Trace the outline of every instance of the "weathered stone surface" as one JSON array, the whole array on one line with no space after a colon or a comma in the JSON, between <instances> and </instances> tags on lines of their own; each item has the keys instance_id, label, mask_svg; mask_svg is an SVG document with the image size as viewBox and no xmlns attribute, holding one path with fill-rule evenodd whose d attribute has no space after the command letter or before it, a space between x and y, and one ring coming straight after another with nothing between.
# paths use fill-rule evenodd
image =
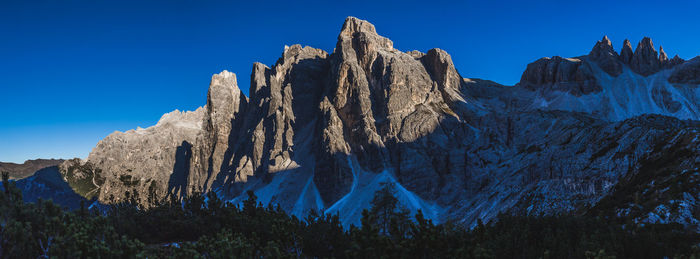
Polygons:
<instances>
[{"instance_id":1,"label":"weathered stone surface","mask_svg":"<svg viewBox=\"0 0 700 259\"><path fill-rule=\"evenodd\" d=\"M99 199L104 202L118 202L124 199L124 194L128 191L133 194L134 190L145 195L149 193L149 187L153 184L152 192L162 196L169 192L184 196L189 191L186 183L190 170L189 166L192 155L192 146L196 141L198 136L203 133L203 122L206 115L206 108L200 108L193 112L184 112L176 111L163 115L157 125L144 129L131 130L124 132L116 132L101 140L89 155L87 161L104 171L105 184L99 185L100 190ZM144 202L146 197L142 196Z\"/></svg>"},{"instance_id":2,"label":"weathered stone surface","mask_svg":"<svg viewBox=\"0 0 700 259\"><path fill-rule=\"evenodd\" d=\"M620 57L619 55L621 61L626 64L630 64L632 60L633 54L631 43L628 39L625 39L623 43L623 46L620 53Z\"/></svg>"},{"instance_id":3,"label":"weathered stone surface","mask_svg":"<svg viewBox=\"0 0 700 259\"><path fill-rule=\"evenodd\" d=\"M110 135L97 145L85 163L72 161L88 169L81 180L99 172L99 199L104 202L119 201L125 191L141 193L141 202L168 194L185 195L197 190L214 192L233 203L245 198L244 190L254 190L262 203L275 203L292 214L303 217L309 209L339 214L345 223L356 223L382 181L397 184L399 201L413 212L420 208L426 216L437 221L452 220L472 225L478 219L490 220L502 212L530 214L567 212L596 204L622 177L639 171L644 154L669 141L691 150L698 145L696 124L668 117L636 114L647 111L634 106L644 101L657 105L653 110L679 117L692 117L696 104L682 101L665 82L666 73L657 73L662 80L647 80L627 68L627 63L641 69L652 53L646 45L638 47L639 58L626 43L619 57L606 37L597 43L589 55L570 59L558 57L540 59L528 65L518 87L509 87L485 80L461 78L449 54L440 49L404 52L394 49L392 41L380 35L369 22L349 16L342 27L334 52L330 55L322 50L296 45L285 48L280 59L271 67L258 63L253 64L249 99L242 95L236 84L236 76L225 71L213 77L205 107L192 112L166 114L156 126ZM620 92L631 93L641 92L641 100L619 101ZM668 140L672 131L682 135L684 141ZM688 66L688 78L693 78L691 61L673 69Z\"/></svg>"},{"instance_id":4,"label":"weathered stone surface","mask_svg":"<svg viewBox=\"0 0 700 259\"><path fill-rule=\"evenodd\" d=\"M663 67L667 67L668 65L669 60L668 56L665 52L662 45L661 47L660 45L659 54L659 61L661 66Z\"/></svg>"},{"instance_id":5,"label":"weathered stone surface","mask_svg":"<svg viewBox=\"0 0 700 259\"><path fill-rule=\"evenodd\" d=\"M614 49L611 42L606 35L602 40L597 42L591 51L588 56L590 60L594 61L607 73L612 76L617 76L622 73L622 64L618 61L620 58L617 53Z\"/></svg>"},{"instance_id":6,"label":"weathered stone surface","mask_svg":"<svg viewBox=\"0 0 700 259\"><path fill-rule=\"evenodd\" d=\"M675 67L677 65L681 64L685 62L685 60L681 58L677 55L676 55L667 63L667 67L665 68Z\"/></svg>"},{"instance_id":7,"label":"weathered stone surface","mask_svg":"<svg viewBox=\"0 0 700 259\"><path fill-rule=\"evenodd\" d=\"M658 53L654 48L652 40L648 37L644 37L638 44L636 49L630 62L630 66L633 70L641 75L646 76L653 74L657 72L661 69L661 63L658 57Z\"/></svg>"},{"instance_id":8,"label":"weathered stone surface","mask_svg":"<svg viewBox=\"0 0 700 259\"><path fill-rule=\"evenodd\" d=\"M590 65L580 59L572 58L563 58L556 56L550 58L542 58L528 65L521 78L520 85L528 89L548 91L555 90L566 92L579 96L597 92L601 90L600 86L593 75Z\"/></svg>"},{"instance_id":9,"label":"weathered stone surface","mask_svg":"<svg viewBox=\"0 0 700 259\"><path fill-rule=\"evenodd\" d=\"M231 132L239 129L239 124L234 122L244 114L248 99L242 93L238 87L235 74L224 70L221 74L216 74L212 77L207 97L207 103L206 107L207 113L203 122L204 131L197 140L192 152L193 160L189 167L191 172L187 180L187 185L204 191L208 191L214 183L217 178L219 172L225 171L229 165L232 154L229 149Z\"/></svg>"},{"instance_id":10,"label":"weathered stone surface","mask_svg":"<svg viewBox=\"0 0 700 259\"><path fill-rule=\"evenodd\" d=\"M9 172L9 179L20 179L25 178L30 176L39 170L48 167L57 166L65 160L59 159L38 159L34 160L26 160L21 164L5 162L0 162L0 172Z\"/></svg>"},{"instance_id":11,"label":"weathered stone surface","mask_svg":"<svg viewBox=\"0 0 700 259\"><path fill-rule=\"evenodd\" d=\"M700 84L700 56L698 56L676 66L671 74L667 80L672 83L689 84ZM675 60L677 56L673 59L671 60ZM679 62L678 60L673 62Z\"/></svg>"}]
</instances>

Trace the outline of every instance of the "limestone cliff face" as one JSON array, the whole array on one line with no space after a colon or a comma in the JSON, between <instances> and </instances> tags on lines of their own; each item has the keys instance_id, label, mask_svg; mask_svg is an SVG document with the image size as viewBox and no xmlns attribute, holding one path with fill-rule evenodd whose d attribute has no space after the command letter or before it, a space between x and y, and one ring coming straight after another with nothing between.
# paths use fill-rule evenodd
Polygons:
<instances>
[{"instance_id":1,"label":"limestone cliff face","mask_svg":"<svg viewBox=\"0 0 700 259\"><path fill-rule=\"evenodd\" d=\"M185 179L188 193L192 191L209 191L220 173L226 169L232 154L230 150L231 134L239 129L235 121L245 114L248 101L247 97L242 94L237 84L236 75L227 71L213 75L207 96L206 113L202 122L203 132L199 133L193 147L190 167Z\"/></svg>"},{"instance_id":2,"label":"limestone cliff face","mask_svg":"<svg viewBox=\"0 0 700 259\"><path fill-rule=\"evenodd\" d=\"M698 124L672 117L697 119L697 91L676 92L664 82L683 82L684 87L692 87L695 64L656 58L659 66L645 67L653 53L645 42L632 54L628 41L618 56L607 37L597 43L589 55L570 59L557 57L540 59L527 67L518 86L508 87L484 80L463 78L455 67L449 54L440 49L404 52L393 48L393 42L379 34L370 22L348 17L342 27L333 53L298 45L285 47L281 57L272 67L256 62L252 69L249 97L245 97L238 88L235 75L226 71L212 77L206 105L193 112L174 112L164 115L158 124L149 128L114 133L98 143L86 161L69 162L89 164L97 176L100 202L115 202L136 191L144 204L170 194L182 196L196 191L213 192L236 203L245 198L245 190L254 190L262 203L276 203L292 214L303 216L311 209L339 214L346 224L358 223L362 209L368 206L375 191L385 182L397 184L399 202L413 212L421 208L426 217L439 221L452 220L472 225L478 219L489 220L501 212L533 214L573 211L594 205L609 193L619 180L640 170L649 150L667 151L672 147L659 144L673 142L694 152L691 161L676 166L686 169L697 165ZM639 91L639 100L620 101L620 96ZM642 112L674 116L645 115L637 118ZM639 104L652 105L646 110L638 108Z\"/></svg>"},{"instance_id":3,"label":"limestone cliff face","mask_svg":"<svg viewBox=\"0 0 700 259\"><path fill-rule=\"evenodd\" d=\"M238 88L235 75L227 70L213 76L208 94L207 105L192 112L174 111L163 116L156 125L148 128L113 133L98 143L85 162L103 171L104 183L94 183L100 190L98 197L102 202L120 202L127 191L131 194L139 193L139 199L145 203L147 199L161 198L170 193L179 196L190 194L194 191L207 191L218 174L225 158L233 125L232 121L237 118L247 103L247 99ZM82 162L74 160L68 164L76 164Z\"/></svg>"}]
</instances>

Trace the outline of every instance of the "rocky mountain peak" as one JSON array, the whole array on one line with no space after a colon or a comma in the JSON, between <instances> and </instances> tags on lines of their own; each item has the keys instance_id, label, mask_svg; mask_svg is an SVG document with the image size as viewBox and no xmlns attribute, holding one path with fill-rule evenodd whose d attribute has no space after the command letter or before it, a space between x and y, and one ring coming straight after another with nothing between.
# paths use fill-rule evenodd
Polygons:
<instances>
[{"instance_id":1,"label":"rocky mountain peak","mask_svg":"<svg viewBox=\"0 0 700 259\"><path fill-rule=\"evenodd\" d=\"M291 46L285 46L282 56L275 65L276 66L284 65L290 63L294 63L300 60L312 58L326 58L329 54L323 50L314 48L309 46L304 46L303 48L300 44L296 44Z\"/></svg>"},{"instance_id":2,"label":"rocky mountain peak","mask_svg":"<svg viewBox=\"0 0 700 259\"><path fill-rule=\"evenodd\" d=\"M21 179L30 176L41 169L58 165L65 160L59 159L37 159L35 160L26 160L21 164L5 162L0 162L0 172L8 172L10 179Z\"/></svg>"},{"instance_id":3,"label":"rocky mountain peak","mask_svg":"<svg viewBox=\"0 0 700 259\"><path fill-rule=\"evenodd\" d=\"M564 58L557 56L550 58L542 58L532 63L528 64L526 69L523 73L519 85L531 90L553 91L562 91L571 93L572 95L579 96L588 94L598 92L602 89L596 80L591 69L590 64L579 59L571 58Z\"/></svg>"},{"instance_id":4,"label":"rocky mountain peak","mask_svg":"<svg viewBox=\"0 0 700 259\"><path fill-rule=\"evenodd\" d=\"M224 154L228 148L229 142L229 137L233 128L233 121L245 110L248 100L242 93L237 85L237 79L235 74L225 70L220 73L212 76L207 99L207 106L208 116L205 117L204 122L206 126L203 134L207 142L213 144L210 146L205 146L200 149L196 145L195 152L211 156L208 167L213 169L216 168L221 168L224 161ZM206 190L212 183L211 179L207 179L203 186ZM195 172L198 168L194 168L189 170Z\"/></svg>"},{"instance_id":5,"label":"rocky mountain peak","mask_svg":"<svg viewBox=\"0 0 700 259\"><path fill-rule=\"evenodd\" d=\"M598 66L611 75L619 73L622 62L646 64L642 57L654 55L655 63L659 61L649 39L633 54L629 41L625 41L621 56L615 52L607 36L598 41L589 55L576 58L542 58L528 65L518 87L506 87L484 80L467 80L461 77L447 52L436 48L423 53L418 51L404 52L394 49L392 41L378 34L371 23L350 16L343 24L334 53L299 45L287 46L274 66L256 63L252 67L249 100L239 91L235 74L225 71L212 76L205 107L193 112L175 112L165 115L155 127L113 134L99 142L86 161L98 168L105 179L95 185L100 202L117 202L124 191L137 189L145 203L148 196L185 195L194 191L212 191L235 204L245 199L245 190L255 191L261 202L278 204L284 210L302 217L311 209L339 215L345 222L358 223L363 208L369 206L371 195L385 182L396 184L400 201L413 211L420 209L431 219L457 219L468 224L478 218L489 219L508 209L535 207L534 213L549 210L556 212L578 207L572 197L584 197L596 202L619 177L636 165L623 152L637 156L652 148L662 132L626 122L614 123L602 120L630 102L618 103L611 91L623 88L610 82L626 82L627 72L618 80L599 72ZM681 82L697 78L697 62L685 62L686 72L678 77ZM675 97L658 90L654 100L677 110ZM545 196L561 202L552 208L550 200L534 200L539 187L553 191ZM614 177L606 178L605 172L615 172ZM601 95L580 97L592 93Z\"/></svg>"},{"instance_id":6,"label":"rocky mountain peak","mask_svg":"<svg viewBox=\"0 0 700 259\"><path fill-rule=\"evenodd\" d=\"M615 51L610 40L609 40L607 36L604 36L602 40L598 41L597 42L589 54L589 56L596 59L599 58L603 58L606 56L612 56L617 57L618 55Z\"/></svg>"},{"instance_id":7,"label":"rocky mountain peak","mask_svg":"<svg viewBox=\"0 0 700 259\"><path fill-rule=\"evenodd\" d=\"M659 60L657 51L654 48L652 40L648 37L644 37L639 43L636 48L629 66L636 72L641 75L646 76L650 75L659 71L661 64Z\"/></svg>"},{"instance_id":8,"label":"rocky mountain peak","mask_svg":"<svg viewBox=\"0 0 700 259\"><path fill-rule=\"evenodd\" d=\"M338 48L343 41L350 41L356 49L359 47L369 48L374 47L371 45L376 45L376 47L388 49L393 49L393 42L387 38L378 35L373 24L372 24L367 21L352 17L347 17L338 37L338 43L336 49L342 49Z\"/></svg>"},{"instance_id":9,"label":"rocky mountain peak","mask_svg":"<svg viewBox=\"0 0 700 259\"><path fill-rule=\"evenodd\" d=\"M210 122L214 125L221 125L230 124L230 121L239 110L241 105L248 101L247 100L238 87L236 75L233 73L225 70L220 73L212 75L207 97L207 109L212 120L214 120Z\"/></svg>"},{"instance_id":10,"label":"rocky mountain peak","mask_svg":"<svg viewBox=\"0 0 700 259\"><path fill-rule=\"evenodd\" d=\"M375 28L375 26L367 21L359 19L351 16L346 18L340 33L340 36L352 36L354 33L361 32L373 34L377 35Z\"/></svg>"},{"instance_id":11,"label":"rocky mountain peak","mask_svg":"<svg viewBox=\"0 0 700 259\"><path fill-rule=\"evenodd\" d=\"M620 53L620 58L623 63L628 64L631 62L633 56L633 52L632 48L631 43L628 39L625 39L623 43L623 45L622 49Z\"/></svg>"},{"instance_id":12,"label":"rocky mountain peak","mask_svg":"<svg viewBox=\"0 0 700 259\"><path fill-rule=\"evenodd\" d=\"M677 55L673 55L675 56L673 58L669 60L668 65L670 67L672 67L680 64L685 62L685 60L681 58Z\"/></svg>"},{"instance_id":13,"label":"rocky mountain peak","mask_svg":"<svg viewBox=\"0 0 700 259\"><path fill-rule=\"evenodd\" d=\"M425 67L428 72L438 84L443 92L443 97L450 97L454 91L458 91L462 77L459 74L454 66L451 56L445 51L441 49L435 48L428 51L422 58Z\"/></svg>"},{"instance_id":14,"label":"rocky mountain peak","mask_svg":"<svg viewBox=\"0 0 700 259\"><path fill-rule=\"evenodd\" d=\"M638 44L636 49L635 50L635 54L637 54L639 50L640 51L644 54L656 53L656 51L654 47L652 39L649 37L643 37L643 38Z\"/></svg>"},{"instance_id":15,"label":"rocky mountain peak","mask_svg":"<svg viewBox=\"0 0 700 259\"><path fill-rule=\"evenodd\" d=\"M664 66L665 66L669 60L667 55L663 48L663 46L660 46L659 53L659 60L663 67Z\"/></svg>"},{"instance_id":16,"label":"rocky mountain peak","mask_svg":"<svg viewBox=\"0 0 700 259\"><path fill-rule=\"evenodd\" d=\"M619 58L617 53L614 49L611 42L606 35L602 40L598 41L588 55L591 60L596 61L601 68L609 74L613 76L616 76L622 73L622 65L618 62Z\"/></svg>"}]
</instances>

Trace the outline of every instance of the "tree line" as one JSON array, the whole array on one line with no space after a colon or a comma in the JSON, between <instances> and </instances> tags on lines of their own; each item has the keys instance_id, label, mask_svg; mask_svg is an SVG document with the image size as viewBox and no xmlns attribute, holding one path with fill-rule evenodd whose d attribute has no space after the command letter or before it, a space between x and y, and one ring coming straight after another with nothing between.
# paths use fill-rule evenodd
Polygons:
<instances>
[{"instance_id":1,"label":"tree line","mask_svg":"<svg viewBox=\"0 0 700 259\"><path fill-rule=\"evenodd\" d=\"M72 211L64 210L50 201L24 202L20 190L3 174L2 191L0 195L0 258L665 258L700 258L700 238L697 233L683 229L681 225L638 225L600 217L567 215L531 217L502 214L493 222L470 228L451 222L436 224L424 217L420 211L412 215L394 198L395 186L387 184L375 194L371 208L363 211L360 226L343 227L338 216L312 211L303 219L288 215L278 206L260 204L253 192L248 192L248 198L240 205L221 200L213 193L195 195L182 199L168 199L146 209L135 203L137 193L130 194L126 202L110 206L105 210L88 210L84 203L79 210Z\"/></svg>"}]
</instances>

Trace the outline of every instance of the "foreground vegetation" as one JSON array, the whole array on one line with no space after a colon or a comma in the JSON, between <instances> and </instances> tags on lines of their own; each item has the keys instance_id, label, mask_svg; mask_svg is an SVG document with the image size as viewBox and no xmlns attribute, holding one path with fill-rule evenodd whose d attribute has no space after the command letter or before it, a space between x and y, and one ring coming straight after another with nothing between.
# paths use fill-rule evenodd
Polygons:
<instances>
[{"instance_id":1,"label":"foreground vegetation","mask_svg":"<svg viewBox=\"0 0 700 259\"><path fill-rule=\"evenodd\" d=\"M162 202L147 210L130 203L115 205L103 212L86 210L85 206L75 211L66 211L49 201L25 203L20 192L4 175L3 190L0 194L0 258L132 258L137 257L160 258L615 258L660 258L664 257L699 258L699 236L676 225L653 225L641 226L595 217L563 216L525 217L502 215L494 224L481 224L470 230L451 223L434 224L419 213L411 218L393 196L393 186L387 185L376 194L370 210L364 211L361 226L344 229L337 216L319 214L312 212L303 220L290 216L277 207L263 207L252 192L241 207L221 200L214 195L197 195L187 198L182 202Z\"/></svg>"}]
</instances>

